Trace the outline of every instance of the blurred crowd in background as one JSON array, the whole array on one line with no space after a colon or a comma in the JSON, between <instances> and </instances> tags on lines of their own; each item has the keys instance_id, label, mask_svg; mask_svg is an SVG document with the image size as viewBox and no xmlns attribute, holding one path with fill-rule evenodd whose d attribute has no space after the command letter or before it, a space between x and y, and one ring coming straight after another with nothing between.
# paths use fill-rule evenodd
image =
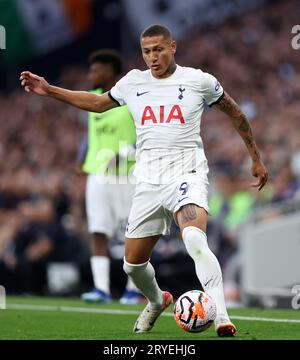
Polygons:
<instances>
[{"instance_id":1,"label":"blurred crowd in background","mask_svg":"<svg viewBox=\"0 0 300 360\"><path fill-rule=\"evenodd\" d=\"M249 119L262 156L268 168L270 177L267 187L261 192L251 188L251 163L244 145L226 117L214 109L207 109L203 118L201 133L210 168L210 220L208 230L208 238L212 249L218 257L224 272L224 279L227 297L232 300L239 300L238 284L238 271L232 273L232 263L238 253L239 232L256 210L262 207L300 200L300 64L299 60L300 52L291 48L291 27L300 19L300 9L296 1L281 1L227 21L214 29L194 27L185 38L178 43L177 64L199 68L215 75L229 94L238 102ZM77 151L86 130L87 114L55 101L26 94L19 89L9 94L0 93L0 284L7 283L7 291L13 293L49 293L47 286L47 263L68 262L77 264L80 274L80 286L74 293L90 288L92 282L89 264L89 252L84 203L85 176L77 176L74 171ZM178 279L181 275L187 290L198 282L193 275L193 264L185 255L185 251L179 239L175 225L171 237L165 238L159 243L153 256L153 265L160 268L158 281L174 288L175 296L177 291L183 292L182 286L177 290ZM65 68L57 82L61 86L74 89L87 89L85 67L71 67ZM120 269L113 294L117 295L122 270L120 264L122 245L117 242L116 247L121 247L121 251L112 249L112 254L116 254L116 264ZM134 67L143 68L140 54L127 60L127 69ZM278 216L278 212L273 210L263 213L265 217ZM178 274L178 261L183 264Z\"/></svg>"}]
</instances>

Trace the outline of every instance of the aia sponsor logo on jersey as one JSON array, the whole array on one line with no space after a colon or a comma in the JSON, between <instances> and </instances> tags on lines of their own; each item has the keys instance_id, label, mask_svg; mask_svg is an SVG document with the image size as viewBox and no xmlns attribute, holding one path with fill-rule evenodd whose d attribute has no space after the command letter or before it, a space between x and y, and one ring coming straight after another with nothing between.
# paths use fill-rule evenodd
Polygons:
<instances>
[{"instance_id":1,"label":"aia sponsor logo on jersey","mask_svg":"<svg viewBox=\"0 0 300 360\"><path fill-rule=\"evenodd\" d=\"M185 124L185 122L181 109L179 105L173 105L173 106L168 114L165 110L165 106L161 105L160 107L159 105L159 113L155 113L155 112L151 106L146 106L144 109L141 121L141 125L145 125L145 123L150 122L154 124L163 123L170 123L173 121L180 122L181 124Z\"/></svg>"}]
</instances>

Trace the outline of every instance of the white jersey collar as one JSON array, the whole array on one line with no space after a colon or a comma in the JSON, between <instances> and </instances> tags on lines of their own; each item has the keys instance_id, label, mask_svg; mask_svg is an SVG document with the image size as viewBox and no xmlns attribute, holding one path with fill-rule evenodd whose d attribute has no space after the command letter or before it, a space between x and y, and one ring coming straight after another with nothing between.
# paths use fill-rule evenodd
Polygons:
<instances>
[{"instance_id":1,"label":"white jersey collar","mask_svg":"<svg viewBox=\"0 0 300 360\"><path fill-rule=\"evenodd\" d=\"M153 81L160 81L158 82L166 81L176 78L180 72L180 71L182 67L177 64L176 63L176 68L174 72L168 77L160 79L157 78L153 76L151 70L149 70L152 82Z\"/></svg>"}]
</instances>

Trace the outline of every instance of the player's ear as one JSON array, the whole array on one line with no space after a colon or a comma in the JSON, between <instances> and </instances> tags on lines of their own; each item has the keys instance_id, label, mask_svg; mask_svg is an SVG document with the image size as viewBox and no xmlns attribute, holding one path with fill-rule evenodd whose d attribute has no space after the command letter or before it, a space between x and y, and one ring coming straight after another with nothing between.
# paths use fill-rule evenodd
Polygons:
<instances>
[{"instance_id":1,"label":"player's ear","mask_svg":"<svg viewBox=\"0 0 300 360\"><path fill-rule=\"evenodd\" d=\"M171 49L173 56L176 52L177 46L177 44L175 40L172 40L171 43Z\"/></svg>"}]
</instances>

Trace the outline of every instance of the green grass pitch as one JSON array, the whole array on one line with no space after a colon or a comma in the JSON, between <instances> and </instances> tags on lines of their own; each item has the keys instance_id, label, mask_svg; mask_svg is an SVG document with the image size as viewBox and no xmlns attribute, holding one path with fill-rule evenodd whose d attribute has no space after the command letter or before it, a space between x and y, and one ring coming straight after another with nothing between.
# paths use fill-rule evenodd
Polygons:
<instances>
[{"instance_id":1,"label":"green grass pitch","mask_svg":"<svg viewBox=\"0 0 300 360\"><path fill-rule=\"evenodd\" d=\"M104 305L86 304L77 299L57 298L19 297L7 297L7 310L0 310L0 339L16 339L20 340L27 339L59 339L63 340L67 339L120 340L199 340L203 339L208 340L218 339L215 334L213 327L202 333L194 334L185 332L177 326L172 315L172 309L168 310L166 314L160 317L151 332L147 334L133 334L132 329L139 312L143 309L144 305L121 305L117 302ZM230 309L229 313L238 329L238 335L229 341L246 340L300 340L300 311L292 310L245 308Z\"/></svg>"}]
</instances>

